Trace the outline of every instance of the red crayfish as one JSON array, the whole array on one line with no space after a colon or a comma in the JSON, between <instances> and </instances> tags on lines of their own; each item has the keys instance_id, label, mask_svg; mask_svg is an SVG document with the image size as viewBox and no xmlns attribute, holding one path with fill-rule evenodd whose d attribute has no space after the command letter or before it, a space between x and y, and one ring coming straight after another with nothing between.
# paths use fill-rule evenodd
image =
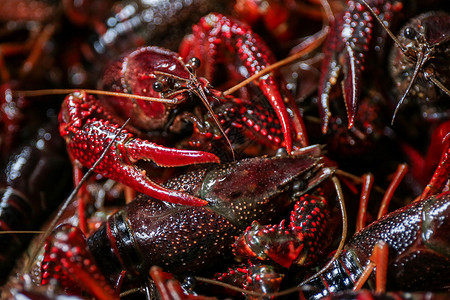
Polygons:
<instances>
[{"instance_id":1,"label":"red crayfish","mask_svg":"<svg viewBox=\"0 0 450 300\"><path fill-rule=\"evenodd\" d=\"M191 164L220 162L214 154L204 152L167 148L136 137L143 131L159 130L165 126L179 104L195 96L200 98L208 108L215 101L232 101L236 103L243 102L213 89L205 78L195 76L196 70L200 67L198 59L192 57L187 64L175 53L155 47L145 47L136 50L114 62L106 69L103 81L103 89L153 97L155 101L161 98L160 102L146 102L138 99L102 97L101 101L82 92L69 95L64 102L60 115L60 129L62 136L66 138L70 155L86 167L91 167L98 158L122 118L131 117L132 126L128 126L106 157L95 170L105 176L121 182L139 191L169 202L193 205L204 205L208 202L186 194L164 188L149 179L134 164L139 160L151 160L159 166L182 166ZM200 24L193 29L195 34L182 45L183 52L195 51L194 45L205 44L210 54L216 59L224 55L223 51L234 51L248 74L255 74L274 60L267 47L247 26L219 14L210 14L202 19ZM276 81L274 75L269 75L259 80L259 85L267 97L280 121L288 152L293 151L291 122L294 122L294 127L297 137L303 133L300 121L297 106L289 107L295 118L291 119L283 101L281 84ZM270 131L271 122L276 122L272 117L263 122L264 128L250 120L246 122L248 127L276 143L281 143ZM231 145L214 112L208 109L221 133ZM206 61L209 68L206 73L211 73L212 61Z\"/></svg>"},{"instance_id":2,"label":"red crayfish","mask_svg":"<svg viewBox=\"0 0 450 300\"><path fill-rule=\"evenodd\" d=\"M244 78L257 75L276 61L268 45L244 23L217 13L202 18L180 45L178 53L157 46L141 47L127 52L108 64L97 87L106 93L98 97L87 91L74 92L65 98L59 115L60 129L77 174L83 167L119 182L143 193L111 215L92 232L66 224L59 227L48 237L41 271L44 293L26 284L14 292L17 297L58 297L60 285L66 293L108 299L130 296L142 291L149 298L203 298L195 293L218 295L221 290L189 280L206 276L244 287L246 297L276 297L278 291L292 285L309 299L339 296L338 291L360 286L365 268L373 266L378 246L384 243L390 251L386 272L380 264L366 286L372 286L374 276L388 278L388 289L446 290L449 284L449 244L445 234L448 225L449 123L436 123L448 118L448 50L448 14L439 12L425 13L413 19L402 28L391 56L381 55L388 65L381 70L391 73L397 105L394 116L406 98L420 104L422 126L407 124L427 133L415 144L403 132L405 115L391 129L384 125L374 127L372 121L382 119L386 113L381 107L372 108L388 98L375 79L369 85L376 92L365 90L372 54L377 54L386 33L375 18L382 18L386 28L395 28L413 5L405 1L372 0L368 1L342 1L343 11L336 14L318 60L323 62L320 80L311 79L319 89L319 98L293 99L283 77L294 77L293 71L266 73L231 96L229 88ZM401 189L397 207L420 194L420 199L363 228L345 243L343 238L332 263L318 272L331 248L337 243L334 229L345 226L346 218L335 217L335 195L328 192L329 179L334 171L323 148L342 170L358 173L367 166L358 163L368 158L375 166L372 171L388 174L389 170L377 171L400 160L411 159L412 166ZM124 1L119 13L111 14L104 33L96 26L94 52L108 51L103 58L114 56L112 48L122 53L122 39L142 44L140 29L146 22L132 23L136 16L144 17L157 9L146 10L144 2ZM375 132L378 140L345 162L341 135L335 133L341 119L331 117L347 109L348 125L356 127L363 123L368 133ZM272 10L265 15L262 26L271 25L269 35L292 45L296 31L289 27L286 7L303 7L286 1L247 1L284 14L271 17ZM319 123L302 104L318 105L323 131L329 134L328 145L303 148L308 142L299 109L303 109L309 130ZM342 136L357 134L356 148L367 141L366 132L344 128ZM332 88L341 78L345 107L340 107ZM169 35L165 19L158 33ZM118 128L129 117L131 123L117 134ZM290 208L292 212L289 225L282 221ZM347 183L347 194L357 194L356 188ZM314 143L324 143L321 136L310 135ZM287 152L275 157L279 148L286 148ZM437 169L428 186L424 187L437 165ZM440 131L430 138L429 133L435 128ZM183 288L176 280L185 277ZM257 32L261 22L251 24ZM354 206L350 196L346 201L348 206ZM364 292L349 297L366 297ZM239 267L230 269L234 259ZM107 43L114 30L118 34ZM10 204L21 206L21 202L14 200ZM298 89L304 90L300 77ZM419 272L424 278L411 277ZM168 170L159 167L181 167ZM432 261L424 264L425 257Z\"/></svg>"}]
</instances>

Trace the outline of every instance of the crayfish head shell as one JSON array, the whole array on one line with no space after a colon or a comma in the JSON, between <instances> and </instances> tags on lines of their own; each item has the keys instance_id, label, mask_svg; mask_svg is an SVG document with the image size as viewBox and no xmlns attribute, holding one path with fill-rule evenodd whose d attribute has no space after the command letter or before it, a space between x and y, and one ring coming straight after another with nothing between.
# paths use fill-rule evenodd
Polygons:
<instances>
[{"instance_id":1,"label":"crayfish head shell","mask_svg":"<svg viewBox=\"0 0 450 300\"><path fill-rule=\"evenodd\" d=\"M293 201L291 197L293 193L292 185L298 181L303 182L302 192L305 192L332 174L331 169L323 168L321 157L306 155L298 156L266 157L256 157L218 166L206 174L201 190L201 198L209 201L211 208L225 216L236 225L247 224L253 220L266 220L274 215L274 211L289 207Z\"/></svg>"}]
</instances>

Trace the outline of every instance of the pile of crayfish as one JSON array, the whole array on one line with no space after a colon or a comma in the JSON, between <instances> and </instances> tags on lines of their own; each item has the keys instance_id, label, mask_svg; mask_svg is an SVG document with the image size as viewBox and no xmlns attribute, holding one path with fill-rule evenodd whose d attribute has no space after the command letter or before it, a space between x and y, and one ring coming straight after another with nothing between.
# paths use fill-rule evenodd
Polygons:
<instances>
[{"instance_id":1,"label":"pile of crayfish","mask_svg":"<svg viewBox=\"0 0 450 300\"><path fill-rule=\"evenodd\" d=\"M3 0L0 10L0 197L0 279L2 299L129 299L294 298L307 299L448 299L450 293L450 14L444 0L420 1L392 0L226 0L100 1Z\"/></svg>"}]
</instances>

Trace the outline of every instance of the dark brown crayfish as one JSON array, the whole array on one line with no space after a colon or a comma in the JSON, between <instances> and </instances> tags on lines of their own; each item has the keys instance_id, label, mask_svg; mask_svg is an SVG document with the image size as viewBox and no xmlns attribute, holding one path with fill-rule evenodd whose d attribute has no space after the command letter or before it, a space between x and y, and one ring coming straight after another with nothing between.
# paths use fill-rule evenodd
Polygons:
<instances>
[{"instance_id":1,"label":"dark brown crayfish","mask_svg":"<svg viewBox=\"0 0 450 300\"><path fill-rule=\"evenodd\" d=\"M99 268L116 287L123 285L124 278L146 278L152 265L158 265L169 271L181 274L188 274L217 265L224 257L231 256L231 246L235 240L234 236L245 229L253 221L268 222L292 205L294 195L301 195L329 176L333 170L324 167L321 158L317 156L317 145L301 155L296 156L252 158L217 166L210 169L203 168L187 173L168 182L165 186L192 194L208 201L208 205L201 207L184 206L162 202L150 197L142 195L124 208L110 217L107 222L88 238L87 246ZM72 227L62 226L48 240L46 255L42 265L43 273L43 284L49 283L50 278L56 278L71 287L87 275L83 268L91 268L91 264L83 266L83 260L74 253L85 246L70 243L82 240Z\"/></svg>"}]
</instances>

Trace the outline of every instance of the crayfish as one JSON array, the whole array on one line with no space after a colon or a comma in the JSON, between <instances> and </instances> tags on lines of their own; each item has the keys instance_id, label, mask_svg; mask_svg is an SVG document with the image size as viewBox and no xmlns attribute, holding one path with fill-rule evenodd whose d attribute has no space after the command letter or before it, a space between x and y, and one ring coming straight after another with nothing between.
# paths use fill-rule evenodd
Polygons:
<instances>
[{"instance_id":1,"label":"crayfish","mask_svg":"<svg viewBox=\"0 0 450 300\"><path fill-rule=\"evenodd\" d=\"M165 186L192 194L208 201L208 205L200 207L183 206L159 201L144 195L137 198L123 209L109 217L105 223L84 242L80 236L81 232L66 226L60 227L48 240L47 251L42 264L44 285L50 282L50 278L57 278L62 285L71 290L76 290L76 282L82 279L88 269L94 269L91 265L94 260L110 282L117 287L123 285L131 278L136 277L145 279L152 265L159 265L170 271L180 274L188 274L213 267L225 257L230 257L234 236L247 227L253 221L268 222L293 204L296 198L318 185L332 173L331 169L323 167L320 157L316 157L317 146L300 155L281 157L247 159L210 168L203 168L184 174L169 181ZM92 254L92 258L82 255L86 246ZM71 255L67 255L66 249L71 249ZM86 258L91 262L85 266ZM64 261L62 270L60 261Z\"/></svg>"},{"instance_id":2,"label":"crayfish","mask_svg":"<svg viewBox=\"0 0 450 300\"><path fill-rule=\"evenodd\" d=\"M347 111L349 129L354 125L363 85L363 73L369 66L368 57L373 47L382 48L376 38L389 35L396 44L392 54L390 63L392 71L393 79L396 83L395 95L399 98L393 114L392 124L399 108L407 96L412 98L417 95L418 101L436 102L443 97L448 97L450 93L446 85L448 78L448 69L445 65L441 67L440 61L448 61L447 53L449 28L449 14L438 12L432 12L416 17L411 22L401 29L399 39L389 29L393 23L406 14L408 3L401 1L382 1L348 0L345 9L340 14L336 16L324 46L325 57L322 66L322 73L319 85L319 108L322 121L322 132L327 133L329 120L332 114L329 103L331 90L343 73L342 88ZM381 34L375 25L382 26Z\"/></svg>"},{"instance_id":3,"label":"crayfish","mask_svg":"<svg viewBox=\"0 0 450 300\"><path fill-rule=\"evenodd\" d=\"M273 298L288 293L311 299L326 297L387 297L385 289L445 291L449 287L448 224L449 138L448 105L448 12L422 12L441 8L443 1L359 0L316 1L240 0L228 6L200 0L136 1L65 1L61 4L40 0L20 0L28 4L39 3L53 9L54 21L35 19L50 30L18 54L5 53L13 34L15 42L24 39L13 16L1 15L0 68L3 91L0 115L3 131L0 140L5 166L20 166L24 180L9 180L3 196L11 216L0 213L1 229L14 248L17 234L6 229L23 229L16 226L27 215L27 198L42 200L31 205L32 221L43 219L49 183L70 169L46 171L39 167L52 165L44 148L32 140L33 155L14 154L15 142L29 139L20 128L31 119L21 103L39 103L51 97L32 98L12 87L77 87L58 105L60 134L64 137L72 164L76 186L70 207L56 212L64 224L54 230L55 220L41 239L43 244L28 252L43 252L39 260L32 256L33 269L19 267L12 273L23 275L11 291L15 297L52 298L65 294L103 299L126 298L144 294L148 299L205 298L200 294L223 297ZM391 206L392 213L375 221L374 206L367 209L368 226L359 218L353 237L346 240L344 230L356 215L358 188L362 172L375 172L375 197L379 197L395 166L406 161L409 165ZM13 62L25 58L19 65L27 66L27 54L33 55L32 77L15 68ZM31 195L25 195L27 183L33 184L37 177L43 180ZM337 214L336 202L347 204L349 218ZM87 169L98 174L84 182L79 175ZM343 190L330 188L337 179L343 183ZM349 289L368 288L378 290L349 293ZM98 91L80 89L96 84ZM221 11L202 17L214 7ZM344 231L338 246L338 228ZM300 53L309 53L301 62ZM38 288L28 278L43 285ZM388 280L385 288L379 278ZM392 40L395 44L387 55Z\"/></svg>"},{"instance_id":4,"label":"crayfish","mask_svg":"<svg viewBox=\"0 0 450 300\"><path fill-rule=\"evenodd\" d=\"M71 94L64 100L60 116L60 133L66 139L71 157L86 167L92 167L122 119L131 117L132 126L128 126L119 138L106 157L95 170L104 176L121 182L136 190L169 202L193 205L204 205L208 202L186 194L164 188L149 179L134 164L139 160L149 160L160 166L170 167L204 163L219 163L219 158L212 153L169 148L136 137L145 136L145 132L159 130L165 127L180 104L196 96L205 104L219 131L231 147L231 143L216 116L217 112L213 111L210 103L215 101L226 102L230 101L238 105L243 101L214 90L206 79L196 76L196 70L200 68L199 58L191 58L188 63L184 63L182 58L171 51L155 47L144 47L133 51L110 64L103 77L102 89L152 97L154 102L148 102L138 99L104 97L99 101L83 92ZM206 63L209 67L205 73L210 73L213 65L212 58L218 59L226 49L233 47L247 74L254 74L274 60L267 47L250 29L237 21L218 14L210 14L202 19L199 26L194 27L194 35L187 38L181 47L188 57L189 49L195 53L195 45L207 44L212 56ZM303 131L299 118L290 118L282 97L281 85L271 75L259 80L259 85L272 105L280 123L288 153L293 151L291 121L298 135ZM245 126L276 144L278 139L271 133L270 122L276 122L271 116L259 126L251 120L241 119ZM299 112L294 105L290 110ZM254 45L258 45L258 50L254 49Z\"/></svg>"},{"instance_id":5,"label":"crayfish","mask_svg":"<svg viewBox=\"0 0 450 300\"><path fill-rule=\"evenodd\" d=\"M389 249L389 260L387 266L388 274L384 274L388 289L397 290L421 291L425 289L441 289L450 283L450 261L448 239L444 238L448 227L449 197L448 191L416 202L391 213L371 224L353 236L344 249L341 255L326 272L306 283L320 289L318 293L307 293L308 299L318 299L335 292L353 288L363 273L363 268L376 259L371 256L374 246L384 243ZM370 285L375 286L374 281L375 275L371 277ZM427 281L433 277L432 283ZM383 272L380 268L378 272Z\"/></svg>"}]
</instances>

